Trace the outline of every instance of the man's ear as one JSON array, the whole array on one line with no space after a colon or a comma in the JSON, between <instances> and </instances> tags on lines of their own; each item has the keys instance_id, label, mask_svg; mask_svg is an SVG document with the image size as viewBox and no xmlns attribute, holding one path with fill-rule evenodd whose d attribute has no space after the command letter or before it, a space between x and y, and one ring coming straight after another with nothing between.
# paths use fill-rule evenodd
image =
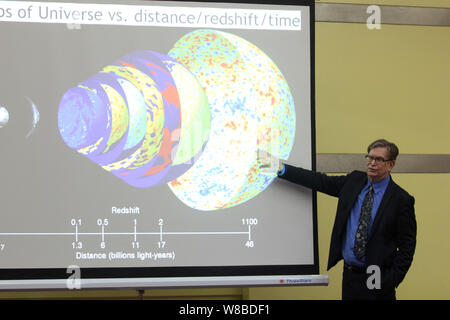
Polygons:
<instances>
[{"instance_id":1,"label":"man's ear","mask_svg":"<svg viewBox=\"0 0 450 320\"><path fill-rule=\"evenodd\" d=\"M396 160L391 160L390 163L390 167L389 171L391 171L394 167L396 163Z\"/></svg>"}]
</instances>

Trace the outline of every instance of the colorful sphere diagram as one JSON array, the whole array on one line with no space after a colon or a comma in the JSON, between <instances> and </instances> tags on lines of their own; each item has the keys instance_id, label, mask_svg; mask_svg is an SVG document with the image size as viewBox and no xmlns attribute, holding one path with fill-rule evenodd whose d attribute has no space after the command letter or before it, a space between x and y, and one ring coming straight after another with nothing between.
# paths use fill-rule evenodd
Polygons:
<instances>
[{"instance_id":1,"label":"colorful sphere diagram","mask_svg":"<svg viewBox=\"0 0 450 320\"><path fill-rule=\"evenodd\" d=\"M272 60L256 46L237 36L224 32L212 30L197 30L187 34L177 41L167 55L151 51L140 51L129 54L66 92L62 98L58 112L58 127L63 140L67 146L79 152L131 186L146 188L166 183L180 201L192 208L203 211L223 209L241 204L262 192L275 178L277 174L262 171L257 161L258 152L262 150L270 153L281 159L287 159L293 146L296 125L294 102L285 78Z\"/></svg>"}]
</instances>

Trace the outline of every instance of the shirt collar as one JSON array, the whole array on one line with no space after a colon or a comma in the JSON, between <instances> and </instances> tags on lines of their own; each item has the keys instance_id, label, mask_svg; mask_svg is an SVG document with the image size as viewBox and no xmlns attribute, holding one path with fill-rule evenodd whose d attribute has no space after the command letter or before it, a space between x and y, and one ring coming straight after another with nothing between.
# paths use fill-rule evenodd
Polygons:
<instances>
[{"instance_id":1,"label":"shirt collar","mask_svg":"<svg viewBox=\"0 0 450 320\"><path fill-rule=\"evenodd\" d=\"M374 191L374 193L378 193L386 189L390 181L390 175L387 176L387 177L380 181L372 184ZM368 188L370 184L370 182L369 180L365 188Z\"/></svg>"}]
</instances>

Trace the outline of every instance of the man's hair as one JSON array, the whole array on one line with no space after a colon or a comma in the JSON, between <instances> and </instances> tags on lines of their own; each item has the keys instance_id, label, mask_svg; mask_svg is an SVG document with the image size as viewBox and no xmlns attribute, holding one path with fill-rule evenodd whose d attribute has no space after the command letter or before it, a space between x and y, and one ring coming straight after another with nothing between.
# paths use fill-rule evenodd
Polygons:
<instances>
[{"instance_id":1,"label":"man's hair","mask_svg":"<svg viewBox=\"0 0 450 320\"><path fill-rule=\"evenodd\" d=\"M367 149L368 154L373 148L380 147L385 147L388 149L389 157L390 158L386 160L396 160L397 157L399 153L399 149L398 148L395 144L384 139L378 139L370 144Z\"/></svg>"}]
</instances>

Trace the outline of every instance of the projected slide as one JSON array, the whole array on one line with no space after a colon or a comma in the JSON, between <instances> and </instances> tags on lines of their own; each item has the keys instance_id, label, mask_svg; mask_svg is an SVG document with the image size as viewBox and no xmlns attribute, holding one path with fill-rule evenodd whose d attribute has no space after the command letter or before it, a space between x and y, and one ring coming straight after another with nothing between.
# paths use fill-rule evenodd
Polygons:
<instances>
[{"instance_id":1,"label":"projected slide","mask_svg":"<svg viewBox=\"0 0 450 320\"><path fill-rule=\"evenodd\" d=\"M133 52L66 92L60 104L58 116L58 126L66 144L132 186L145 187L168 183L171 189L182 202L195 209L212 210L234 206L250 199L266 188L275 177L274 173L261 172L257 159L259 149L267 151L279 158L287 159L291 150L295 135L295 108L287 82L275 64L260 49L241 38L228 33L211 30L199 30L190 33L178 40L170 51L169 56L151 51Z\"/></svg>"},{"instance_id":2,"label":"projected slide","mask_svg":"<svg viewBox=\"0 0 450 320\"><path fill-rule=\"evenodd\" d=\"M287 187L274 171L260 166L258 159L263 152L310 169L313 165L313 155L311 26L309 6L165 1L103 1L37 2L0 0L0 38L2 45L0 70L0 290L3 280L67 279L74 267L80 269L82 279L128 279L121 285L134 287L128 280L161 278L176 282L181 277L210 277L278 275L309 275L318 273L314 204L312 191Z\"/></svg>"}]
</instances>

